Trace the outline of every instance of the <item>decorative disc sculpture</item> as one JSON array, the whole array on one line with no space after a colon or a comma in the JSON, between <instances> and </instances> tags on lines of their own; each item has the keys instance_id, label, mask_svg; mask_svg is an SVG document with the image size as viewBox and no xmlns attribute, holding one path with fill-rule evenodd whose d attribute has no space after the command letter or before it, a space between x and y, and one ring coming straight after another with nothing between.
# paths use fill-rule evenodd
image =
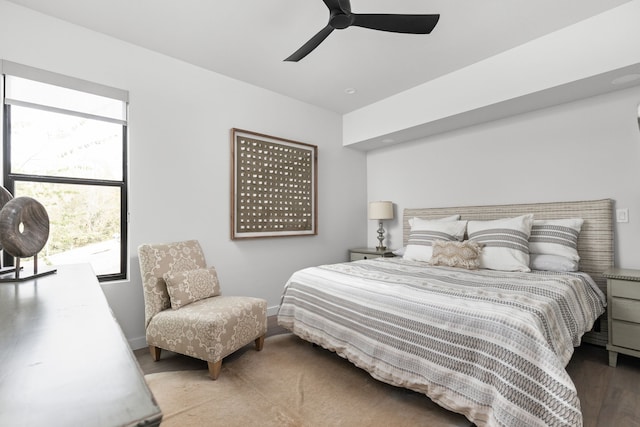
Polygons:
<instances>
[{"instance_id":1,"label":"decorative disc sculpture","mask_svg":"<svg viewBox=\"0 0 640 427\"><path fill-rule=\"evenodd\" d=\"M0 211L6 203L12 199L13 199L13 195L4 187L0 187ZM15 268L11 266L6 268L2 267L4 261L2 253L1 253L3 249L0 241L0 274L3 274L15 271Z\"/></svg>"},{"instance_id":2,"label":"decorative disc sculpture","mask_svg":"<svg viewBox=\"0 0 640 427\"><path fill-rule=\"evenodd\" d=\"M19 276L20 266L20 258L34 257L34 276L38 275L37 268L37 255L47 242L49 234L49 217L43 205L31 197L19 197L9 200L0 211L0 246L8 253L16 258L15 273L16 280Z\"/></svg>"},{"instance_id":3,"label":"decorative disc sculpture","mask_svg":"<svg viewBox=\"0 0 640 427\"><path fill-rule=\"evenodd\" d=\"M6 203L10 201L13 197L11 193L3 187L0 187L0 210L3 208ZM2 247L0 242L0 250L2 250Z\"/></svg>"}]
</instances>

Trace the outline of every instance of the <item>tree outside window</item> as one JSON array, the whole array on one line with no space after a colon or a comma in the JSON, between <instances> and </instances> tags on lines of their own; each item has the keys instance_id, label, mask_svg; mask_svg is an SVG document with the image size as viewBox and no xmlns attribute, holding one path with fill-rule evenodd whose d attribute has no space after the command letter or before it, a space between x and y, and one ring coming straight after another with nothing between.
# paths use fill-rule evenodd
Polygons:
<instances>
[{"instance_id":1,"label":"tree outside window","mask_svg":"<svg viewBox=\"0 0 640 427\"><path fill-rule=\"evenodd\" d=\"M50 221L49 241L38 255L38 262L53 266L74 263L90 263L100 280L124 279L127 265L127 193L126 146L127 142L126 101L7 74L5 78L4 109L4 185L15 197L28 196L38 200L47 210ZM21 260L21 264L27 266L30 260Z\"/></svg>"}]
</instances>

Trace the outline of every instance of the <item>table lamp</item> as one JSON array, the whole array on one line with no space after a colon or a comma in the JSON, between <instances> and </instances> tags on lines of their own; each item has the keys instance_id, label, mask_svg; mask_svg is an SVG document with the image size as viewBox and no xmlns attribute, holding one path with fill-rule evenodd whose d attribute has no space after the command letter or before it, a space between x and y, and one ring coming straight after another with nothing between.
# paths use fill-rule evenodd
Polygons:
<instances>
[{"instance_id":1,"label":"table lamp","mask_svg":"<svg viewBox=\"0 0 640 427\"><path fill-rule=\"evenodd\" d=\"M368 208L368 218L371 220L379 220L379 227L377 231L378 235L377 238L380 244L375 248L379 251L383 251L387 249L383 244L384 239L384 235L383 220L394 219L393 208L393 203L389 201L376 201L374 202L370 202Z\"/></svg>"}]
</instances>

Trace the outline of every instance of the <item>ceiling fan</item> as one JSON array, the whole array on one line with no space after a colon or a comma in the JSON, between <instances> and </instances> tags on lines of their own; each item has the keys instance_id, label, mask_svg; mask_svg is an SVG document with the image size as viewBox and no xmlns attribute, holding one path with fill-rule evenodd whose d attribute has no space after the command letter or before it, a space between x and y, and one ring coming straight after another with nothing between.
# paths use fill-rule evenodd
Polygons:
<instances>
[{"instance_id":1,"label":"ceiling fan","mask_svg":"<svg viewBox=\"0 0 640 427\"><path fill-rule=\"evenodd\" d=\"M351 12L350 0L323 0L325 4L329 9L330 15L328 24L300 48L284 61L296 62L302 59L315 49L335 29L344 29L350 26L357 26L371 29L391 32L417 34L427 34L431 32L439 20L440 14L419 15L403 14L357 14Z\"/></svg>"}]
</instances>

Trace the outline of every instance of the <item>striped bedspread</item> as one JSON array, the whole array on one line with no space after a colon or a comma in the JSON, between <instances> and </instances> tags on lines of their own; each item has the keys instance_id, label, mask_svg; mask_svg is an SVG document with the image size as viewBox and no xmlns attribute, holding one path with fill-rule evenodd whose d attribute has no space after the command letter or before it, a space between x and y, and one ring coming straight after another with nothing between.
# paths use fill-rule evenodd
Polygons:
<instances>
[{"instance_id":1,"label":"striped bedspread","mask_svg":"<svg viewBox=\"0 0 640 427\"><path fill-rule=\"evenodd\" d=\"M565 368L582 336L604 311L606 298L587 274L573 273L471 271L444 267L429 267L399 258L380 258L369 260L307 268L294 273L286 284L278 316L278 323L302 338L332 350L382 381L424 393L441 406L464 415L478 426L582 426L582 415L576 389Z\"/></svg>"}]
</instances>

